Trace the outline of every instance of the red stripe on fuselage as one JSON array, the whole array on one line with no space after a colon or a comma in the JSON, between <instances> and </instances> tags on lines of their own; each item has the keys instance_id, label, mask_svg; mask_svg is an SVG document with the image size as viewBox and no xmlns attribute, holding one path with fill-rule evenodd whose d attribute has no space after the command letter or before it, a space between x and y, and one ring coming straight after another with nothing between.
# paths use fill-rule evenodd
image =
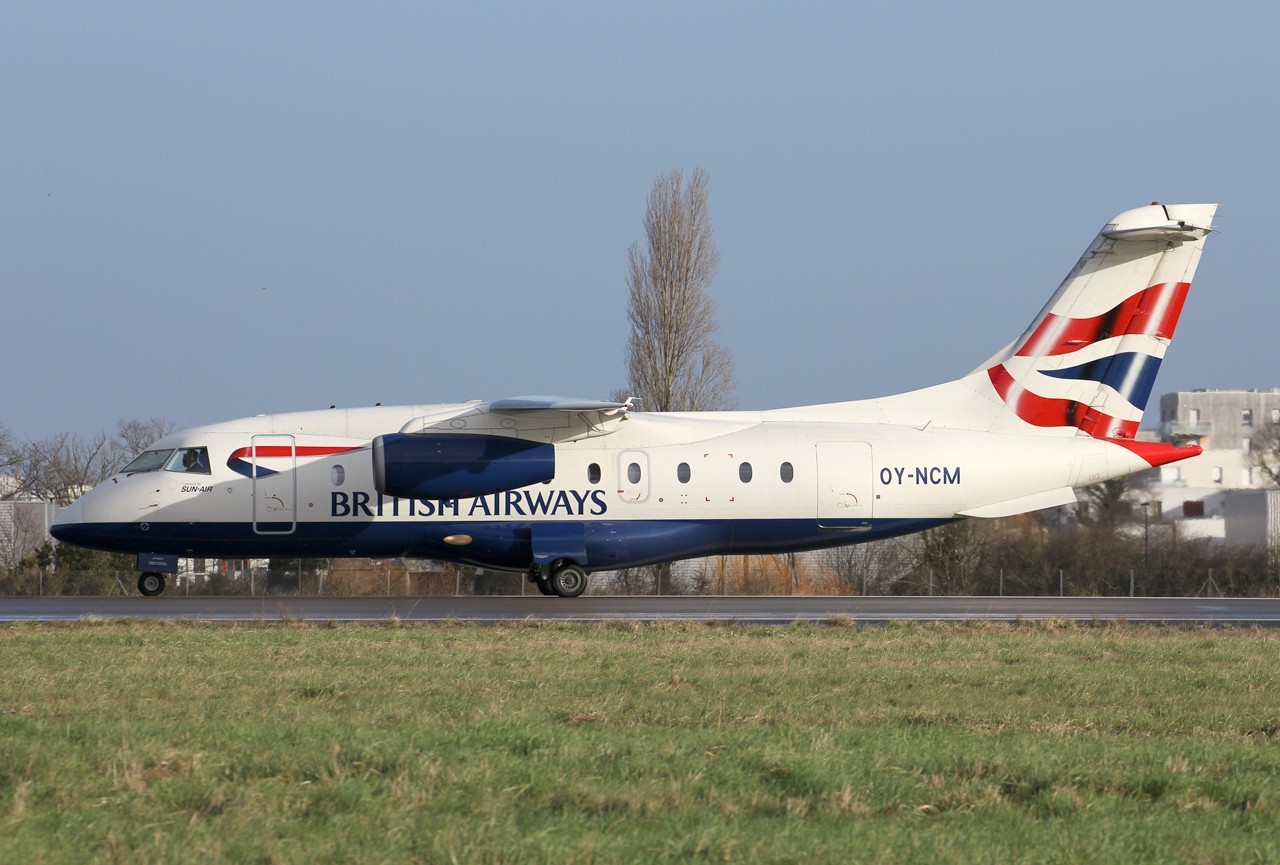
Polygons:
<instances>
[{"instance_id":1,"label":"red stripe on fuselage","mask_svg":"<svg viewBox=\"0 0 1280 865\"><path fill-rule=\"evenodd\" d=\"M357 447L296 446L256 446L256 454L257 458L274 457L287 457L291 456L304 457L335 455L361 449ZM241 447L230 455L229 459L245 458L255 456L255 447Z\"/></svg>"}]
</instances>

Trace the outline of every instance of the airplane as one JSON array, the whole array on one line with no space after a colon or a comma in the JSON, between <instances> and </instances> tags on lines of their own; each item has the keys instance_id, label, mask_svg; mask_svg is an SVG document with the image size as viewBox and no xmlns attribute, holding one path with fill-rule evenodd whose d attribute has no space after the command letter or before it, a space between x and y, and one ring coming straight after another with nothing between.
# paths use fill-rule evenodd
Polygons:
<instances>
[{"instance_id":1,"label":"airplane","mask_svg":"<svg viewBox=\"0 0 1280 865\"><path fill-rule=\"evenodd\" d=\"M179 557L417 557L525 573L542 594L576 598L587 588L589 574L701 556L809 551L916 532L964 518L998 518L1075 503L1075 489L1198 455L1201 448L1137 440L1141 417L1186 298L1218 205L1151 205L1124 211L1107 222L1027 330L971 373L946 383L894 396L764 411L645 413L627 402L536 396L459 403L308 411L263 415L187 429L163 438L60 514L50 530L58 541L139 555L138 590L147 597L160 594Z\"/></svg>"}]
</instances>

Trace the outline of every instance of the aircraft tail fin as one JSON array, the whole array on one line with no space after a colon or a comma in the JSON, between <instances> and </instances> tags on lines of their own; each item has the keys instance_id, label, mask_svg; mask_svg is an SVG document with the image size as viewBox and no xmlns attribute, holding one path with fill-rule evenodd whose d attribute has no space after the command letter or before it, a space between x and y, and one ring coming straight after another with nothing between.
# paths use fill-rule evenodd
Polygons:
<instances>
[{"instance_id":1,"label":"aircraft tail fin","mask_svg":"<svg viewBox=\"0 0 1280 865\"><path fill-rule=\"evenodd\" d=\"M985 377L999 399L997 414L988 429L1004 431L1076 431L1097 438L1134 439L1159 368L1173 335L1217 207L1213 204L1163 205L1155 203L1119 214L1107 223L1024 334L973 372L969 378Z\"/></svg>"}]
</instances>

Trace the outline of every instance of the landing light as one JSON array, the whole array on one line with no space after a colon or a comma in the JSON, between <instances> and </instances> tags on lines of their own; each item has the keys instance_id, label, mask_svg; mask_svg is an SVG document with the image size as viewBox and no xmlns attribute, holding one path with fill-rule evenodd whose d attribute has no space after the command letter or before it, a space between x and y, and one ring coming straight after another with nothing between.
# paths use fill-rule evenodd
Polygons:
<instances>
[{"instance_id":1,"label":"landing light","mask_svg":"<svg viewBox=\"0 0 1280 865\"><path fill-rule=\"evenodd\" d=\"M471 543L473 539L472 536L465 534L455 534L447 536L443 539L445 543L461 546L467 545Z\"/></svg>"}]
</instances>

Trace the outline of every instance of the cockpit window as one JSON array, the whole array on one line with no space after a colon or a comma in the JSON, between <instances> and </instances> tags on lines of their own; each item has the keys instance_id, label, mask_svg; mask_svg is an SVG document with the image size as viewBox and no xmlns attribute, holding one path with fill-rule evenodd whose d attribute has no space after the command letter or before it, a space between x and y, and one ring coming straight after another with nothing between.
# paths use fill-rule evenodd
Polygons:
<instances>
[{"instance_id":1,"label":"cockpit window","mask_svg":"<svg viewBox=\"0 0 1280 865\"><path fill-rule=\"evenodd\" d=\"M206 447L178 448L165 464L164 469L171 472L207 474L211 474L207 449Z\"/></svg>"},{"instance_id":2,"label":"cockpit window","mask_svg":"<svg viewBox=\"0 0 1280 865\"><path fill-rule=\"evenodd\" d=\"M163 467L174 452L173 448L160 450L147 451L141 454L128 464L122 471L127 474L156 471Z\"/></svg>"}]
</instances>

